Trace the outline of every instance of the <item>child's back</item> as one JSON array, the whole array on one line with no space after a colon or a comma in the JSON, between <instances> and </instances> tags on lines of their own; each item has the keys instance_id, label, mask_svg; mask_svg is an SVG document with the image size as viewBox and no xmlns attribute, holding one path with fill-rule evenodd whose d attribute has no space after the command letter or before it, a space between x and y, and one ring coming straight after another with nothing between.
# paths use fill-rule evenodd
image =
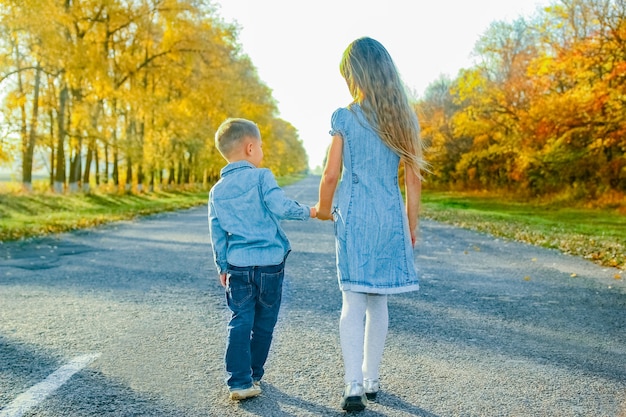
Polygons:
<instances>
[{"instance_id":1,"label":"child's back","mask_svg":"<svg viewBox=\"0 0 626 417\"><path fill-rule=\"evenodd\" d=\"M213 253L221 284L225 287L227 304L232 313L229 322L225 361L230 399L238 400L260 395L260 381L264 374L264 369L280 307L285 260L290 250L290 244L280 225L282 219L305 220L316 215L316 210L286 197L269 169L258 169L263 157L260 132L255 123L244 119L227 119L216 132L216 147L229 163L221 170L221 178L209 193L209 223Z\"/></svg>"},{"instance_id":2,"label":"child's back","mask_svg":"<svg viewBox=\"0 0 626 417\"><path fill-rule=\"evenodd\" d=\"M267 169L259 169L244 161L231 163L223 169L221 180L210 191L210 201L219 225L227 234L228 243L226 256L229 263L238 266L275 265L283 261L286 252L290 250L288 241L278 222L284 219L304 220L310 216L311 209L285 197L283 192L278 186L271 172Z\"/></svg>"}]
</instances>

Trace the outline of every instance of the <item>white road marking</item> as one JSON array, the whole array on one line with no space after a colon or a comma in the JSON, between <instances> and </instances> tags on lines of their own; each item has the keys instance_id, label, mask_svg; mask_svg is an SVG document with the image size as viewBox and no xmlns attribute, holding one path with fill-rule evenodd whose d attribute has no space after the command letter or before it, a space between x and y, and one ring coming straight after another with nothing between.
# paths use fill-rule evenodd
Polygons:
<instances>
[{"instance_id":1,"label":"white road marking","mask_svg":"<svg viewBox=\"0 0 626 417\"><path fill-rule=\"evenodd\" d=\"M0 417L21 417L28 411L40 403L51 394L64 384L76 373L80 371L100 356L100 352L93 354L89 354L77 357L73 359L67 364L63 366L49 376L43 381L33 386L27 391L15 398L15 400L9 404L0 411Z\"/></svg>"}]
</instances>

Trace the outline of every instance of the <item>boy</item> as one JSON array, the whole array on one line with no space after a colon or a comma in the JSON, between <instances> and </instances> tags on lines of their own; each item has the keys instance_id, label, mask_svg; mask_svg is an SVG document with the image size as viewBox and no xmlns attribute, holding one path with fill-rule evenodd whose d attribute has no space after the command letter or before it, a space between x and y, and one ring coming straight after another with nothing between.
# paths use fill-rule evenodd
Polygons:
<instances>
[{"instance_id":1,"label":"boy","mask_svg":"<svg viewBox=\"0 0 626 417\"><path fill-rule=\"evenodd\" d=\"M286 198L269 169L257 169L263 158L260 132L256 124L248 120L237 118L230 118L223 122L215 134L216 147L228 163L221 171L221 178L209 192L209 223L214 259L222 286L226 288L227 304L232 313L228 326L228 334L225 360L230 400L239 400L257 396L261 393L260 384L281 302L285 260L290 250L290 244L279 223L281 219L305 220L316 215L315 209Z\"/></svg>"}]
</instances>

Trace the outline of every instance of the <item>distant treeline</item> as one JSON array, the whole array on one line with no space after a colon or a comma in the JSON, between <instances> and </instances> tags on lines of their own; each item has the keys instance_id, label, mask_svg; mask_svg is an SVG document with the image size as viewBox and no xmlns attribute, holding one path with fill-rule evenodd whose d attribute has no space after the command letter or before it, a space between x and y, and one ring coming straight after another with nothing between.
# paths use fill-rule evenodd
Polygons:
<instances>
[{"instance_id":1,"label":"distant treeline","mask_svg":"<svg viewBox=\"0 0 626 417\"><path fill-rule=\"evenodd\" d=\"M560 0L529 18L520 18L512 22L494 22L476 44L476 66L460 71L455 80L443 77L430 85L418 106L424 136L429 146L428 158L433 171L428 180L431 186L440 188L506 191L532 196L560 195L619 201L623 201L626 190L626 2L622 0Z\"/></svg>"},{"instance_id":2,"label":"distant treeline","mask_svg":"<svg viewBox=\"0 0 626 417\"><path fill-rule=\"evenodd\" d=\"M278 117L277 105L269 88L260 80L253 64L240 48L237 27L222 20L209 0L0 0L0 87L4 97L0 109L3 121L0 136L0 162L20 161L24 187L31 188L33 168L45 168L50 174L50 187L58 191L108 183L123 189L171 184L191 184L214 181L225 162L214 147L214 131L227 116L245 117L258 122L267 152L264 164L280 176L307 170L307 156L294 126ZM36 165L44 155L45 167Z\"/></svg>"}]
</instances>

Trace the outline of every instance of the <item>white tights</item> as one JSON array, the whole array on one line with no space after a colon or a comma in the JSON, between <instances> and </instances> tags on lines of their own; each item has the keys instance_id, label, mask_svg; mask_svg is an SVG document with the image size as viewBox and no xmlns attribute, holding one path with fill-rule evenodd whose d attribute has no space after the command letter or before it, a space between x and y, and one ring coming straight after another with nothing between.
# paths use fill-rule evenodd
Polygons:
<instances>
[{"instance_id":1,"label":"white tights","mask_svg":"<svg viewBox=\"0 0 626 417\"><path fill-rule=\"evenodd\" d=\"M346 384L353 381L362 382L364 378L369 379L379 379L379 366L382 358L388 327L387 295L359 293L347 291L342 291L343 300L341 316L339 325L341 345L343 355L345 371L344 378Z\"/></svg>"}]
</instances>

